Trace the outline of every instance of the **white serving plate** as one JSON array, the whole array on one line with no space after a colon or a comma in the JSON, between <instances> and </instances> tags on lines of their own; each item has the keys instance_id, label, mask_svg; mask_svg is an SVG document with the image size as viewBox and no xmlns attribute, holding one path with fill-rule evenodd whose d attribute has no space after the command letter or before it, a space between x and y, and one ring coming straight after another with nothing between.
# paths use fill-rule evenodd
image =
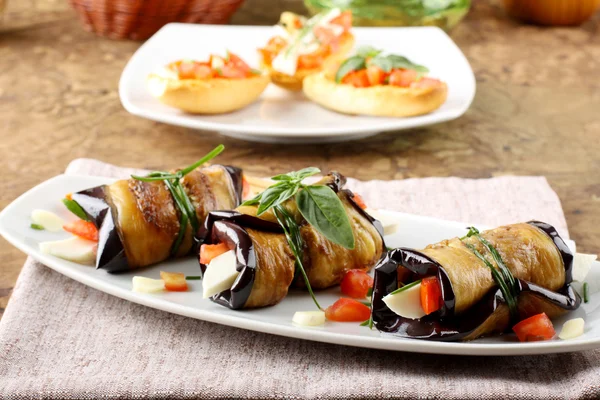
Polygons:
<instances>
[{"instance_id":1,"label":"white serving plate","mask_svg":"<svg viewBox=\"0 0 600 400\"><path fill-rule=\"evenodd\" d=\"M427 66L431 71L430 75L448 83L449 93L447 101L441 108L428 115L408 118L385 118L344 115L327 110L311 102L300 93L291 93L271 84L258 101L246 108L229 114L206 116L188 114L161 104L146 91L145 79L149 73L177 59L207 59L210 53L224 54L226 48L239 55L256 68L259 63L256 49L264 45L274 34L273 27L202 25L173 23L165 26L139 48L129 61L122 74L119 85L119 92L122 104L132 114L160 122L197 129L216 131L222 134L245 140L268 142L329 142L350 140L371 136L381 132L421 127L458 118L468 109L475 95L475 78L468 62L460 50L445 32L435 27L387 28L354 28L357 46L372 45L390 52L404 55L416 62Z\"/></svg>"},{"instance_id":2,"label":"white serving plate","mask_svg":"<svg viewBox=\"0 0 600 400\"><path fill-rule=\"evenodd\" d=\"M158 279L160 270L183 272L187 275L198 275L199 266L193 257L171 261L133 272L112 274L43 254L38 249L38 242L70 237L66 232L54 233L30 229L30 214L33 209L40 208L57 213L67 220L74 219L59 200L67 193L115 181L110 178L60 175L41 184L24 194L0 212L0 233L13 245L56 271L91 287L133 302L165 311L198 319L250 330L308 340L360 347L397 351L465 355L526 355L577 351L600 347L600 294L593 294L589 303L564 317L554 321L557 332L568 318L583 317L586 322L585 334L581 337L566 341L557 340L531 343L518 343L514 335L499 336L463 343L450 343L383 337L375 330L371 330L356 323L341 323L327 322L323 327L302 327L291 324L292 316L297 311L315 310L314 303L306 292L293 290L281 303L273 307L244 311L233 311L202 298L201 281L189 281L191 291L182 293L168 292L156 294L135 293L131 291L131 279L135 274ZM467 224L389 211L384 211L388 215L397 218L401 228L393 235L386 237L387 244L394 247L403 246L419 248L446 238L463 235ZM317 293L321 306L330 305L340 297L339 287ZM597 292L600 279L600 263L596 261L587 279L592 292Z\"/></svg>"}]
</instances>

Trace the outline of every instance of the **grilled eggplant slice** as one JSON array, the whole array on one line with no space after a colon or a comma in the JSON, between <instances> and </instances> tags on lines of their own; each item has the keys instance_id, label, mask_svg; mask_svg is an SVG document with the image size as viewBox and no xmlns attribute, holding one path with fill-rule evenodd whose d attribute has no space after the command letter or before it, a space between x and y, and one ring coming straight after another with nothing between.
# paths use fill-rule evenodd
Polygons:
<instances>
[{"instance_id":1,"label":"grilled eggplant slice","mask_svg":"<svg viewBox=\"0 0 600 400\"><path fill-rule=\"evenodd\" d=\"M163 181L146 182L134 179L116 181L114 184L100 186L74 193L72 197L83 209L99 230L99 240L96 267L112 272L116 272L140 268L163 261L171 256L173 245L178 236L180 228L180 212L177 208L170 192ZM241 202L242 181L241 170L234 167L214 165L196 169L183 177L181 183L193 206L199 221L203 221L209 212L213 210L235 208ZM175 256L183 256L190 253L194 243L192 229L188 226Z\"/></svg>"},{"instance_id":2,"label":"grilled eggplant slice","mask_svg":"<svg viewBox=\"0 0 600 400\"><path fill-rule=\"evenodd\" d=\"M212 300L233 309L260 307L276 304L286 296L289 287L293 284L300 287L306 286L301 276L294 278L295 266L294 257L282 230L271 209L257 218L255 206L240 206L235 212L211 212L197 236L201 244L227 243L230 250L236 250L237 260L237 269L240 273L232 288L212 297ZM350 219L355 239L355 248L351 250L331 242L313 227L304 221L293 200L288 201L283 205L300 226L300 232L304 243L303 264L312 288L323 289L339 284L347 271L351 269L371 270L384 253L383 230L381 224L371 217L354 202L352 192L343 188L346 179L336 173L332 173L320 182L331 187L338 195ZM206 270L207 266L201 263L202 271Z\"/></svg>"},{"instance_id":3,"label":"grilled eggplant slice","mask_svg":"<svg viewBox=\"0 0 600 400\"><path fill-rule=\"evenodd\" d=\"M517 321L512 321L508 306L489 269L466 244L472 245L482 254L487 254L483 244L473 236L462 240L457 238L443 241L420 250L401 248L391 251L376 267L372 310L373 321L376 328L384 333L402 337L445 341L472 340L479 337L507 331ZM552 318L579 307L580 298L570 285L572 278L573 255L552 225L536 221L500 227L480 234L497 250L505 264L515 278L519 293L517 299L518 318L522 319L544 312ZM388 308L383 298L400 286L429 276L435 276L439 282L443 301L440 309L419 319L402 318Z\"/></svg>"}]
</instances>

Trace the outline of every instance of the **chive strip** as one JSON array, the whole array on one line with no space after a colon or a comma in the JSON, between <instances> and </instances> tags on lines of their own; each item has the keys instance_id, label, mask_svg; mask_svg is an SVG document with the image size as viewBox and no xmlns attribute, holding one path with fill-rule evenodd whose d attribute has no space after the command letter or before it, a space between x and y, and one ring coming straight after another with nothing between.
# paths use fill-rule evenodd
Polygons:
<instances>
[{"instance_id":1,"label":"chive strip","mask_svg":"<svg viewBox=\"0 0 600 400\"><path fill-rule=\"evenodd\" d=\"M81 219L86 221L90 221L87 215L81 207L77 202L71 199L65 198L63 198L62 201L66 208L72 213Z\"/></svg>"},{"instance_id":2,"label":"chive strip","mask_svg":"<svg viewBox=\"0 0 600 400\"><path fill-rule=\"evenodd\" d=\"M411 288L421 283L421 280L418 280L405 285L404 285L390 293L389 295L394 295L398 293L402 292Z\"/></svg>"},{"instance_id":3,"label":"chive strip","mask_svg":"<svg viewBox=\"0 0 600 400\"><path fill-rule=\"evenodd\" d=\"M479 232L477 232L476 237L486 248L492 255L496 263L500 269L507 284L511 290L514 297L518 296L518 287L514 277L502 259L500 255L496 249L484 238L480 236Z\"/></svg>"},{"instance_id":4,"label":"chive strip","mask_svg":"<svg viewBox=\"0 0 600 400\"><path fill-rule=\"evenodd\" d=\"M202 277L200 276L186 276L185 279L188 280L202 280Z\"/></svg>"},{"instance_id":5,"label":"chive strip","mask_svg":"<svg viewBox=\"0 0 600 400\"><path fill-rule=\"evenodd\" d=\"M366 326L370 328L368 329L372 329L373 327L373 319L372 314L369 319L361 323L360 326Z\"/></svg>"},{"instance_id":6,"label":"chive strip","mask_svg":"<svg viewBox=\"0 0 600 400\"><path fill-rule=\"evenodd\" d=\"M512 318L515 319L518 317L518 313L516 301L513 296L511 291L500 272L472 245L468 243L463 242L467 248L469 248L479 259L483 261L485 265L489 268L495 281L499 286L507 304Z\"/></svg>"},{"instance_id":7,"label":"chive strip","mask_svg":"<svg viewBox=\"0 0 600 400\"><path fill-rule=\"evenodd\" d=\"M319 310L323 310L319 304L313 291L305 271L302 261L302 253L303 243L299 228L296 223L284 207L280 205L276 205L274 208L274 213L280 225L284 231L286 238L295 258L295 263L297 268L303 276L307 288L314 302Z\"/></svg>"},{"instance_id":8,"label":"chive strip","mask_svg":"<svg viewBox=\"0 0 600 400\"><path fill-rule=\"evenodd\" d=\"M588 284L589 283L585 282L583 284L583 297L584 303L588 303L589 301L589 289Z\"/></svg>"},{"instance_id":9,"label":"chive strip","mask_svg":"<svg viewBox=\"0 0 600 400\"><path fill-rule=\"evenodd\" d=\"M34 223L31 223L30 226L31 229L38 230L45 230L45 229L42 225Z\"/></svg>"},{"instance_id":10,"label":"chive strip","mask_svg":"<svg viewBox=\"0 0 600 400\"><path fill-rule=\"evenodd\" d=\"M199 160L193 164L173 174L160 171L154 171L145 176L130 175L134 179L145 182L164 181L169 190L174 201L181 214L180 219L180 228L176 239L171 248L171 254L175 255L178 251L183 239L188 222L194 233L199 229L199 223L195 208L184 189L180 181L183 177L194 170L218 155L224 150L225 146L221 144L214 149Z\"/></svg>"}]
</instances>

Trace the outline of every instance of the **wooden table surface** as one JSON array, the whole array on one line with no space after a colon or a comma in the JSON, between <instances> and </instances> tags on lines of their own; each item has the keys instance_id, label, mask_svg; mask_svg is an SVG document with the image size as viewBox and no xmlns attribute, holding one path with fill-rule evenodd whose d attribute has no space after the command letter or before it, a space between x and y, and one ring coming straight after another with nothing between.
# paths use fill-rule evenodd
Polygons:
<instances>
[{"instance_id":1,"label":"wooden table surface","mask_svg":"<svg viewBox=\"0 0 600 400\"><path fill-rule=\"evenodd\" d=\"M600 253L600 45L600 15L578 28L543 28L521 25L507 18L501 6L493 1L478 0L465 21L452 32L452 36L469 60L477 77L477 94L469 111L458 120L426 128L387 134L356 142L331 145L261 145L148 121L128 114L120 104L117 91L118 78L126 62L141 43L130 41L112 41L84 32L66 0L9 0L0 29L0 160L4 177L0 182L0 208L4 208L19 195L39 183L62 172L72 158L89 157L120 165L162 169L190 163L220 142L228 147L220 161L237 165L256 175L269 175L313 165L325 170L336 169L349 176L365 180L433 176L452 176L483 178L506 174L546 176L561 199L572 236L583 252ZM231 21L238 24L274 24L283 8L303 11L300 0L248 0ZM26 256L0 238L0 316L3 311Z\"/></svg>"}]
</instances>

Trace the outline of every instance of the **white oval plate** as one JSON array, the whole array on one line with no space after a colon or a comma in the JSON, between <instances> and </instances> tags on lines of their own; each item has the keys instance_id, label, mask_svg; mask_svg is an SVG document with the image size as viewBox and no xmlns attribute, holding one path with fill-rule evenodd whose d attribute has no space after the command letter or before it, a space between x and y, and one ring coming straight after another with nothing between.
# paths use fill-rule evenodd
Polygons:
<instances>
[{"instance_id":1,"label":"white oval plate","mask_svg":"<svg viewBox=\"0 0 600 400\"><path fill-rule=\"evenodd\" d=\"M585 333L581 337L567 341L556 340L532 343L518 343L514 335L504 335L463 343L450 343L383 337L375 330L371 330L356 323L341 323L327 322L323 327L303 327L292 325L291 318L296 311L315 310L314 303L306 292L293 290L282 302L275 306L256 310L233 311L202 298L202 289L200 281L189 281L191 291L182 293L168 292L156 294L140 294L131 291L131 279L135 274L159 279L159 270L183 272L187 275L198 275L199 265L193 257L168 262L133 272L114 274L70 262L41 253L38 247L39 242L70 237L67 232L55 233L34 230L29 227L31 210L38 208L54 212L68 220L75 219L60 202L64 194L115 181L110 178L60 175L41 184L27 192L4 209L0 214L0 233L13 245L54 270L86 285L127 300L161 310L194 318L250 330L302 339L368 348L415 352L466 355L518 355L569 352L600 347L600 294L593 294L589 303L583 304L581 308L554 322L557 331L568 318L583 317L586 321ZM398 220L400 228L396 233L385 238L389 246L405 246L418 248L443 239L464 234L467 224L387 211L385 214ZM341 296L338 287L317 293L318 299L323 306L330 305ZM597 292L600 279L600 263L596 262L592 268L588 280L592 292Z\"/></svg>"},{"instance_id":2,"label":"white oval plate","mask_svg":"<svg viewBox=\"0 0 600 400\"><path fill-rule=\"evenodd\" d=\"M435 27L389 28L354 28L357 46L372 45L385 51L404 55L430 69L430 75L447 82L449 89L448 99L442 107L427 115L408 118L385 118L344 115L327 110L311 102L301 93L291 93L271 84L256 103L236 112L212 116L187 114L162 104L148 93L145 86L145 80L148 74L177 59L207 59L210 53L223 54L228 49L239 55L254 67L259 65L256 49L264 45L275 34L272 27L244 26L200 25L175 23L166 25L138 49L129 61L122 74L119 85L119 95L126 110L135 115L164 123L198 129L217 131L225 135L245 140L268 142L330 142L351 140L371 136L381 132L421 127L454 119L464 114L475 96L475 78L468 62L460 50L445 32Z\"/></svg>"}]
</instances>

